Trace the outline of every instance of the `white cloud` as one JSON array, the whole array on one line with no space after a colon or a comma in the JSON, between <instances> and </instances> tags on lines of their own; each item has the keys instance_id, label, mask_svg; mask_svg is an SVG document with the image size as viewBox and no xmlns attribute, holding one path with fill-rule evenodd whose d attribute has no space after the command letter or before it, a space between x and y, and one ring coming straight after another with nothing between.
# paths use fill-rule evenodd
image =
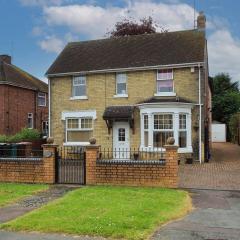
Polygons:
<instances>
[{"instance_id":1,"label":"white cloud","mask_svg":"<svg viewBox=\"0 0 240 240\"><path fill-rule=\"evenodd\" d=\"M25 6L45 6L60 5L62 4L63 0L19 0L22 5Z\"/></svg>"},{"instance_id":2,"label":"white cloud","mask_svg":"<svg viewBox=\"0 0 240 240\"><path fill-rule=\"evenodd\" d=\"M47 52L51 52L56 53L58 54L63 48L65 44L64 41L54 36L49 36L47 37L43 40L38 43L41 48L42 49Z\"/></svg>"},{"instance_id":3,"label":"white cloud","mask_svg":"<svg viewBox=\"0 0 240 240\"><path fill-rule=\"evenodd\" d=\"M220 72L224 72L229 73L232 77L234 81L240 81L240 73L239 69L240 63L240 39L236 38L234 38L230 32L226 29L221 29L223 30L218 30L214 32L209 36L208 41L208 48L209 58L210 72L212 75L216 74Z\"/></svg>"},{"instance_id":4,"label":"white cloud","mask_svg":"<svg viewBox=\"0 0 240 240\"><path fill-rule=\"evenodd\" d=\"M66 43L74 41L79 41L79 39L77 37L70 33L66 33L61 39L55 36L54 35L45 37L45 39L38 42L38 44L41 48L43 50L47 52L57 53L57 54L61 52L63 49Z\"/></svg>"},{"instance_id":5,"label":"white cloud","mask_svg":"<svg viewBox=\"0 0 240 240\"><path fill-rule=\"evenodd\" d=\"M193 8L186 4L175 4L157 3L150 1L129 1L127 7L116 7L110 6L104 7L92 5L77 5L53 6L45 7L43 11L46 22L51 26L62 26L70 28L73 32L87 35L90 38L100 38L113 28L116 22L126 17L130 16L134 19L140 19L151 15L156 22L161 26L170 30L180 30L194 27L193 26Z\"/></svg>"}]
</instances>

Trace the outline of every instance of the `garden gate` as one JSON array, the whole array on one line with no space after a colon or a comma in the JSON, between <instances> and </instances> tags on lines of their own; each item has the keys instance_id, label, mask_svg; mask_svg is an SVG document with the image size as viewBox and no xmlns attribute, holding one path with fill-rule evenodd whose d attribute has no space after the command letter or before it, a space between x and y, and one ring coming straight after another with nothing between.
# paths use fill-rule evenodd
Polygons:
<instances>
[{"instance_id":1,"label":"garden gate","mask_svg":"<svg viewBox=\"0 0 240 240\"><path fill-rule=\"evenodd\" d=\"M71 184L79 184L84 185L86 181L85 180L86 176L85 155L85 148L77 146L73 146L69 147L68 146L64 146L64 147L59 148L57 155L56 162L56 182L58 183Z\"/></svg>"}]
</instances>

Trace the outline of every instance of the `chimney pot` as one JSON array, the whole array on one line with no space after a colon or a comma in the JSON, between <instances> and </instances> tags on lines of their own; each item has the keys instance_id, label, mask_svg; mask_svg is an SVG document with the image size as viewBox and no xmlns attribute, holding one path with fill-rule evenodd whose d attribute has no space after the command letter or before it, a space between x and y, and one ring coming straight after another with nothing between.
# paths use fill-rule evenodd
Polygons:
<instances>
[{"instance_id":1,"label":"chimney pot","mask_svg":"<svg viewBox=\"0 0 240 240\"><path fill-rule=\"evenodd\" d=\"M10 64L11 64L11 56L4 54L6 55L0 55L0 62L4 62Z\"/></svg>"},{"instance_id":2,"label":"chimney pot","mask_svg":"<svg viewBox=\"0 0 240 240\"><path fill-rule=\"evenodd\" d=\"M198 18L197 19L197 29L200 31L204 31L206 27L206 16L205 16L203 11L202 10L199 14Z\"/></svg>"}]
</instances>

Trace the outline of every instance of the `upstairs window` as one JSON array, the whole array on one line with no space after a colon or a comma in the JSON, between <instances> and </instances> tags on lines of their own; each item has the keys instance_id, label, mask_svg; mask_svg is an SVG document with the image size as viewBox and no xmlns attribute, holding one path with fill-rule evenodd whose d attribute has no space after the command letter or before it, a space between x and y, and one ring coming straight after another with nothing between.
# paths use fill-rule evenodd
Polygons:
<instances>
[{"instance_id":1,"label":"upstairs window","mask_svg":"<svg viewBox=\"0 0 240 240\"><path fill-rule=\"evenodd\" d=\"M44 106L45 108L46 104L46 93L40 93L39 91L38 96L38 106Z\"/></svg>"},{"instance_id":2,"label":"upstairs window","mask_svg":"<svg viewBox=\"0 0 240 240\"><path fill-rule=\"evenodd\" d=\"M166 93L173 92L173 70L171 69L165 69L161 70L158 70L157 73L157 93Z\"/></svg>"},{"instance_id":3,"label":"upstairs window","mask_svg":"<svg viewBox=\"0 0 240 240\"><path fill-rule=\"evenodd\" d=\"M74 76L73 79L73 97L81 97L86 96L86 76L84 75L80 76Z\"/></svg>"},{"instance_id":4,"label":"upstairs window","mask_svg":"<svg viewBox=\"0 0 240 240\"><path fill-rule=\"evenodd\" d=\"M92 137L93 129L93 119L91 118L70 118L66 119L66 142L71 142L88 143L90 138Z\"/></svg>"},{"instance_id":5,"label":"upstairs window","mask_svg":"<svg viewBox=\"0 0 240 240\"><path fill-rule=\"evenodd\" d=\"M127 93L127 77L126 73L116 73L116 94L119 95L126 95Z\"/></svg>"}]
</instances>

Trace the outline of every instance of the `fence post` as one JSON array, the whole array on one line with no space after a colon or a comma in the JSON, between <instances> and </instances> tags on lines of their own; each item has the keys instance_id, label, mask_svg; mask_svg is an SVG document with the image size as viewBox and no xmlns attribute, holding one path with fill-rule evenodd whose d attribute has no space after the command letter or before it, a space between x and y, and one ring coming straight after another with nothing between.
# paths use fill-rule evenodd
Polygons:
<instances>
[{"instance_id":1,"label":"fence post","mask_svg":"<svg viewBox=\"0 0 240 240\"><path fill-rule=\"evenodd\" d=\"M51 183L51 184L55 183L55 170L56 172L55 166L57 149L58 145L54 144L44 144L42 145L43 149L43 164L44 176L44 180L42 180L46 183Z\"/></svg>"},{"instance_id":2,"label":"fence post","mask_svg":"<svg viewBox=\"0 0 240 240\"><path fill-rule=\"evenodd\" d=\"M166 150L166 155L165 153L166 161L166 168L168 168L169 175L169 187L177 188L178 186L178 167L179 169L178 162L179 158L178 157L178 146L174 145L175 141L174 138L170 137L167 142L169 144L164 146L164 147Z\"/></svg>"},{"instance_id":3,"label":"fence post","mask_svg":"<svg viewBox=\"0 0 240 240\"><path fill-rule=\"evenodd\" d=\"M100 146L98 145L96 145L96 139L94 142L93 139L90 139L90 145L86 146L86 185L93 185L97 183L96 180L96 162L99 154L99 150Z\"/></svg>"}]
</instances>

